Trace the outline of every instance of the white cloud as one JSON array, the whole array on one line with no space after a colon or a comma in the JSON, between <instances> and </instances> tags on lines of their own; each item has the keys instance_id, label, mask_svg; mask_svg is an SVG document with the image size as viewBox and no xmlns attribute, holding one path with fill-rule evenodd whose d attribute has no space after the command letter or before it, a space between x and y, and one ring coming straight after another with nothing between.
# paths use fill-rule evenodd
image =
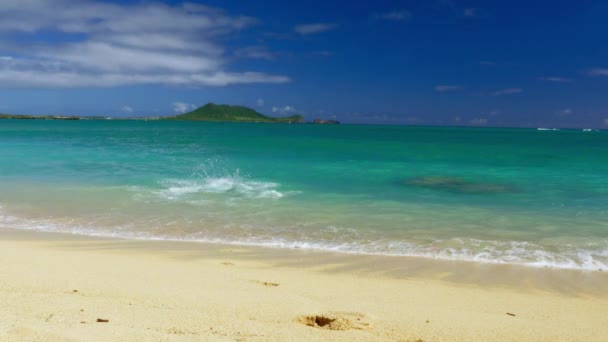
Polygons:
<instances>
[{"instance_id":1,"label":"white cloud","mask_svg":"<svg viewBox=\"0 0 608 342\"><path fill-rule=\"evenodd\" d=\"M596 68L589 70L588 73L591 76L608 76L608 68Z\"/></svg>"},{"instance_id":2,"label":"white cloud","mask_svg":"<svg viewBox=\"0 0 608 342\"><path fill-rule=\"evenodd\" d=\"M197 83L214 86L225 86L231 84L240 84L263 83L286 83L290 81L289 77L277 75L269 75L264 73L256 72L232 73L218 72L212 75L191 75Z\"/></svg>"},{"instance_id":3,"label":"white cloud","mask_svg":"<svg viewBox=\"0 0 608 342\"><path fill-rule=\"evenodd\" d=\"M336 24L330 23L314 23L310 24L303 24L295 26L294 29L298 34L304 35L315 34L325 32L336 28L337 26Z\"/></svg>"},{"instance_id":4,"label":"white cloud","mask_svg":"<svg viewBox=\"0 0 608 342\"><path fill-rule=\"evenodd\" d=\"M265 47L259 46L244 47L246 48L237 49L235 52L235 56L240 58L263 59L268 60L272 60L276 57L272 52L268 51Z\"/></svg>"},{"instance_id":5,"label":"white cloud","mask_svg":"<svg viewBox=\"0 0 608 342\"><path fill-rule=\"evenodd\" d=\"M506 89L499 90L493 93L494 96L498 96L505 95L521 93L524 91L520 88L508 88Z\"/></svg>"},{"instance_id":6,"label":"white cloud","mask_svg":"<svg viewBox=\"0 0 608 342\"><path fill-rule=\"evenodd\" d=\"M558 114L561 116L568 116L572 114L573 112L573 110L569 108L565 108L565 109L560 110Z\"/></svg>"},{"instance_id":7,"label":"white cloud","mask_svg":"<svg viewBox=\"0 0 608 342\"><path fill-rule=\"evenodd\" d=\"M287 105L283 107L272 106L272 112L275 113L283 114L287 114L296 112L296 109L293 107L289 105Z\"/></svg>"},{"instance_id":8,"label":"white cloud","mask_svg":"<svg viewBox=\"0 0 608 342\"><path fill-rule=\"evenodd\" d=\"M156 51L134 47L127 47L100 42L85 42L50 51L41 52L40 56L47 59L54 59L58 62L86 69L96 69L102 71L120 71L139 72L153 70L166 70L178 73L187 73L218 70L222 61L208 57L187 55L170 51Z\"/></svg>"},{"instance_id":9,"label":"white cloud","mask_svg":"<svg viewBox=\"0 0 608 342\"><path fill-rule=\"evenodd\" d=\"M231 30L237 30L249 26L258 20L243 16L227 16L219 9L186 3L180 5L172 6L159 3L138 3L129 5L115 4L92 0L82 0L78 1L66 0L3 0L0 6L0 30L7 31L34 32L47 29L71 33L95 33L108 32L112 33L167 32L191 32L201 30L210 34L215 34Z\"/></svg>"},{"instance_id":10,"label":"white cloud","mask_svg":"<svg viewBox=\"0 0 608 342\"><path fill-rule=\"evenodd\" d=\"M233 84L272 83L285 83L290 81L287 76L271 75L256 72L228 73L222 71L190 74L166 72L152 73L134 73L134 74L115 72L100 73L79 71L64 71L53 69L39 69L35 68L23 70L18 70L6 68L0 62L0 86L19 87L65 88L72 87L111 87L129 85L144 85L159 84L175 86L225 86Z\"/></svg>"},{"instance_id":11,"label":"white cloud","mask_svg":"<svg viewBox=\"0 0 608 342\"><path fill-rule=\"evenodd\" d=\"M473 125L486 125L488 122L489 121L485 118L475 118L469 121L469 123Z\"/></svg>"},{"instance_id":12,"label":"white cloud","mask_svg":"<svg viewBox=\"0 0 608 342\"><path fill-rule=\"evenodd\" d=\"M440 92L453 91L462 89L462 86L458 85L438 85L434 87L434 90Z\"/></svg>"},{"instance_id":13,"label":"white cloud","mask_svg":"<svg viewBox=\"0 0 608 342\"><path fill-rule=\"evenodd\" d=\"M266 102L262 99L260 98L256 100L256 105L259 107L263 107L265 103Z\"/></svg>"},{"instance_id":14,"label":"white cloud","mask_svg":"<svg viewBox=\"0 0 608 342\"><path fill-rule=\"evenodd\" d=\"M410 19L411 17L411 13L406 10L396 10L392 11L383 13L377 13L373 15L373 18L376 19L386 20L393 21L406 21Z\"/></svg>"},{"instance_id":15,"label":"white cloud","mask_svg":"<svg viewBox=\"0 0 608 342\"><path fill-rule=\"evenodd\" d=\"M607 118L606 119L605 118L603 122L605 126L608 126L608 118Z\"/></svg>"},{"instance_id":16,"label":"white cloud","mask_svg":"<svg viewBox=\"0 0 608 342\"><path fill-rule=\"evenodd\" d=\"M116 4L93 0L70 1L66 0L3 0L0 4L0 36L9 37L16 34L28 36L42 32L53 32L59 38L50 43L38 44L5 44L2 52L10 54L0 58L0 87L106 87L127 85L154 84L192 86L224 86L232 84L257 83L288 83L290 78L280 75L271 75L254 71L230 72L227 67L228 61L222 41L231 35L256 23L256 19L244 16L231 16L216 8L187 3L174 5L150 2L139 2L127 4Z\"/></svg>"},{"instance_id":17,"label":"white cloud","mask_svg":"<svg viewBox=\"0 0 608 342\"><path fill-rule=\"evenodd\" d=\"M561 77L557 77L551 76L553 77L543 77L537 78L540 80L552 82L556 82L563 83L571 82L573 80L566 78Z\"/></svg>"},{"instance_id":18,"label":"white cloud","mask_svg":"<svg viewBox=\"0 0 608 342\"><path fill-rule=\"evenodd\" d=\"M135 110L131 107L126 105L121 108L121 110L122 112L127 113L133 113L134 111Z\"/></svg>"},{"instance_id":19,"label":"white cloud","mask_svg":"<svg viewBox=\"0 0 608 342\"><path fill-rule=\"evenodd\" d=\"M173 108L174 112L181 114L196 109L196 105L183 102L174 102L173 104Z\"/></svg>"}]
</instances>

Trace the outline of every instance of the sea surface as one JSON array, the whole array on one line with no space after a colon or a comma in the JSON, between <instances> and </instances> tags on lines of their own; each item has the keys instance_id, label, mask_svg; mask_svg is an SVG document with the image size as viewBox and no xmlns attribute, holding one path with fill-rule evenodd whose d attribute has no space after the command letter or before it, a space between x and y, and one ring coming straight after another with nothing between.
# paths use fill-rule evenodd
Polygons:
<instances>
[{"instance_id":1,"label":"sea surface","mask_svg":"<svg viewBox=\"0 0 608 342\"><path fill-rule=\"evenodd\" d=\"M312 125L96 120L76 121L0 120L0 227L127 238L181 240L258 246L323 250L346 253L375 254L588 270L608 270L608 131L383 126L373 125Z\"/></svg>"}]
</instances>

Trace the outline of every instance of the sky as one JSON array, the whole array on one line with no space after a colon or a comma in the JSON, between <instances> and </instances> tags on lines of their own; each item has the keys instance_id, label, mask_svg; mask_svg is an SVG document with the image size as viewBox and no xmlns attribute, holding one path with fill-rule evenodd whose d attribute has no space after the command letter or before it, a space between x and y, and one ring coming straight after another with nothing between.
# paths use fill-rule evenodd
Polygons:
<instances>
[{"instance_id":1,"label":"sky","mask_svg":"<svg viewBox=\"0 0 608 342\"><path fill-rule=\"evenodd\" d=\"M0 112L18 114L97 115L126 117L171 115L185 112L209 102L248 106L270 116L301 114L308 118L336 119L346 123L536 127L608 127L608 1L581 0L577 1L468 1L462 0L376 1L218 1L1 0L0 5Z\"/></svg>"}]
</instances>

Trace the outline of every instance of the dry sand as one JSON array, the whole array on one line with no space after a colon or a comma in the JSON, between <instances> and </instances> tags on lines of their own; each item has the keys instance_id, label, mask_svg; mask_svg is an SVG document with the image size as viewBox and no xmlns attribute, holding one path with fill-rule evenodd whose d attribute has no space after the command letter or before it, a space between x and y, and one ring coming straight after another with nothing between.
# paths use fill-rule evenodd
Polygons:
<instances>
[{"instance_id":1,"label":"dry sand","mask_svg":"<svg viewBox=\"0 0 608 342\"><path fill-rule=\"evenodd\" d=\"M350 256L298 251L282 251L188 243L152 242L88 238L53 234L0 231L0 341L275 341L538 341L608 341L608 274L546 270L449 262L436 262L405 258Z\"/></svg>"}]
</instances>

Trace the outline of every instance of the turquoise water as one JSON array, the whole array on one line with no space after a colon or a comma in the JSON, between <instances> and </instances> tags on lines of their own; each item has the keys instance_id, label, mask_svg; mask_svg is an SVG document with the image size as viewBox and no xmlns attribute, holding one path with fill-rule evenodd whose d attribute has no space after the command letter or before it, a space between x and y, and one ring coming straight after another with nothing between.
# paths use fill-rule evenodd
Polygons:
<instances>
[{"instance_id":1,"label":"turquoise water","mask_svg":"<svg viewBox=\"0 0 608 342\"><path fill-rule=\"evenodd\" d=\"M570 130L544 131L529 129L493 129L347 125L340 126L129 121L34 121L0 120L0 227L144 239L164 239L326 250L339 252L415 256L443 259L608 271L608 132Z\"/></svg>"}]
</instances>

